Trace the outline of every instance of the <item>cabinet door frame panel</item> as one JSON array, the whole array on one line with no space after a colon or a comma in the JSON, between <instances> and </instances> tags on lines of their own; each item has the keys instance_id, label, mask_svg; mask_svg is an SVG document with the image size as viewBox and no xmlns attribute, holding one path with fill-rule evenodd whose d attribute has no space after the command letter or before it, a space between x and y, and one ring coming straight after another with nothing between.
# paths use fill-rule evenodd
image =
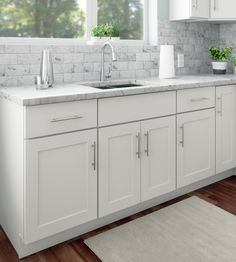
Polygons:
<instances>
[{"instance_id":1,"label":"cabinet door frame panel","mask_svg":"<svg viewBox=\"0 0 236 262\"><path fill-rule=\"evenodd\" d=\"M63 231L97 218L97 172L92 165L94 156L96 156L93 151L92 145L97 141L97 130L88 130L73 133L25 141L25 154L24 197L24 242L28 244ZM68 215L40 225L39 220L39 161L38 155L40 151L45 151L69 147L75 145L82 144L86 143L87 166L87 174L81 174L86 176L87 182L87 199L85 199L87 206L86 210L79 210L76 212Z\"/></svg>"}]
</instances>

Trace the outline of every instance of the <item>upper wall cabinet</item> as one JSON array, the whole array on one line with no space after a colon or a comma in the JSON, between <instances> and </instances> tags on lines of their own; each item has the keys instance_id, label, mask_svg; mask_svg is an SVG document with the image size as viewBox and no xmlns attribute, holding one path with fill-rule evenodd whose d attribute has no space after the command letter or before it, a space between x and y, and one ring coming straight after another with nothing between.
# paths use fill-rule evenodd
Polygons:
<instances>
[{"instance_id":1,"label":"upper wall cabinet","mask_svg":"<svg viewBox=\"0 0 236 262\"><path fill-rule=\"evenodd\" d=\"M236 18L236 14L235 10L236 6L236 1L234 0L211 0L211 9L210 16L211 14L210 20L235 20Z\"/></svg>"},{"instance_id":2,"label":"upper wall cabinet","mask_svg":"<svg viewBox=\"0 0 236 262\"><path fill-rule=\"evenodd\" d=\"M170 20L197 20L208 19L209 15L210 5L208 0L180 0L182 1L176 0L170 0Z\"/></svg>"},{"instance_id":3,"label":"upper wall cabinet","mask_svg":"<svg viewBox=\"0 0 236 262\"><path fill-rule=\"evenodd\" d=\"M236 12L235 14L236 0L170 0L170 20L173 21L183 20L190 21L204 20L217 21L221 21L236 20Z\"/></svg>"}]
</instances>

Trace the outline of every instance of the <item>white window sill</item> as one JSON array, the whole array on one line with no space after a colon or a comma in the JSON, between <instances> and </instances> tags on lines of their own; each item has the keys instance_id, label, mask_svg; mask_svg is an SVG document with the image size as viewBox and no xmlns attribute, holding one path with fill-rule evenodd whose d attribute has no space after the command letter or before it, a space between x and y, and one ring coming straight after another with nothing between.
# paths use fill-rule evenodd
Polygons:
<instances>
[{"instance_id":1,"label":"white window sill","mask_svg":"<svg viewBox=\"0 0 236 262\"><path fill-rule=\"evenodd\" d=\"M27 38L7 37L0 37L0 45L69 45L67 46L74 45L78 46L81 45L91 45L91 43L89 43L89 39L72 39L52 38ZM113 44L116 45L136 46L139 45L146 45L144 40L121 40L117 41L114 41ZM96 43L94 43L94 45L99 45Z\"/></svg>"}]
</instances>

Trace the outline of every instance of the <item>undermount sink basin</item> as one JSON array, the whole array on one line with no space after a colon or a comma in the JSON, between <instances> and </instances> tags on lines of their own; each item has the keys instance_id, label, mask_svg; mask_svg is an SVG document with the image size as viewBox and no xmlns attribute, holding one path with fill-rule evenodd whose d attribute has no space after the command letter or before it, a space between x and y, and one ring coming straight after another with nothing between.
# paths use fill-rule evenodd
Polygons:
<instances>
[{"instance_id":1,"label":"undermount sink basin","mask_svg":"<svg viewBox=\"0 0 236 262\"><path fill-rule=\"evenodd\" d=\"M135 80L129 80L125 81L115 81L97 82L85 83L84 85L95 88L105 90L120 88L127 88L134 87L143 86L143 84L138 82Z\"/></svg>"}]
</instances>

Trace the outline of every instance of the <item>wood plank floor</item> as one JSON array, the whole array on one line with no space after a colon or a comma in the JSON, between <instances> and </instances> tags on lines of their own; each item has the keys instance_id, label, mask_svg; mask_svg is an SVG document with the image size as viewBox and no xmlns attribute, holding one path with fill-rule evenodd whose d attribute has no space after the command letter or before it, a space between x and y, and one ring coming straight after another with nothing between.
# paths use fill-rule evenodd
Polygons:
<instances>
[{"instance_id":1,"label":"wood plank floor","mask_svg":"<svg viewBox=\"0 0 236 262\"><path fill-rule=\"evenodd\" d=\"M111 224L107 226L86 234L77 239L72 240L48 249L33 255L21 260L20 261L25 262L95 262L102 261L84 244L83 240L89 237L104 231L108 230L117 226L133 220L160 209L192 196L197 196L229 212L236 215L236 176L235 176L219 182L170 201L139 213ZM0 262L17 262L19 260L11 244L7 238L4 233L0 227Z\"/></svg>"}]
</instances>

